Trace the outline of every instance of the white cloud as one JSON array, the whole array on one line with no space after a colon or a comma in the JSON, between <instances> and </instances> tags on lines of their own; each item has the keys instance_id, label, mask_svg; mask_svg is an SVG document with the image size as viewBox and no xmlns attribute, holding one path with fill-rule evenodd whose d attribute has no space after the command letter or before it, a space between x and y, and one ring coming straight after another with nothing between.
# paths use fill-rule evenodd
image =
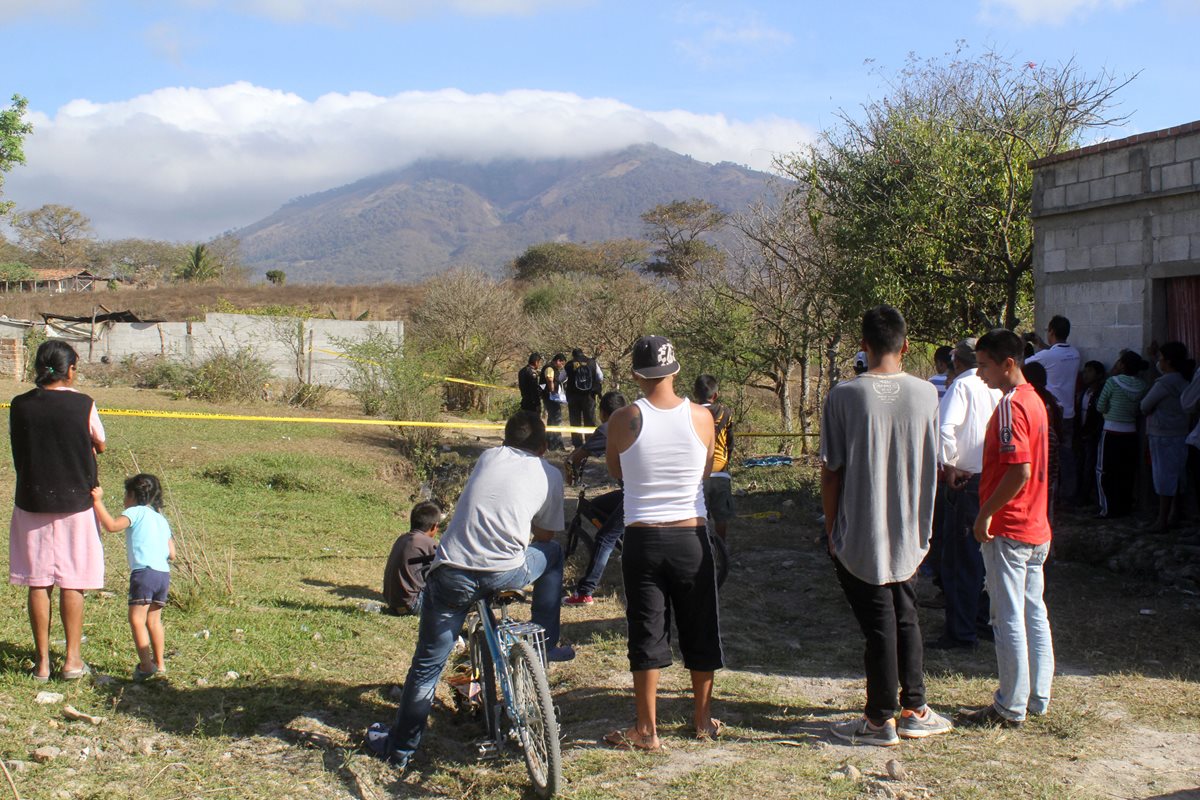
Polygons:
<instances>
[{"instance_id":1,"label":"white cloud","mask_svg":"<svg viewBox=\"0 0 1200 800\"><path fill-rule=\"evenodd\" d=\"M27 162L6 175L5 197L26 209L50 202L72 205L90 216L102 237L202 238L256 221L293 197L332 188L426 157L483 161L506 157L568 157L594 154L648 141L704 161L726 160L766 169L776 153L794 150L813 137L813 130L797 121L777 118L742 121L678 110L647 111L613 100L534 90L475 95L452 89L382 97L366 93L330 94L313 100L243 82L211 89L168 88L116 103L70 102L51 116L33 113L34 132L26 143Z\"/></svg>"},{"instance_id":2,"label":"white cloud","mask_svg":"<svg viewBox=\"0 0 1200 800\"><path fill-rule=\"evenodd\" d=\"M1142 0L982 0L982 15L987 19L995 21L1010 18L1015 15L1017 21L1023 24L1045 23L1060 24L1071 18L1077 18L1101 9L1120 9L1134 4Z\"/></svg>"},{"instance_id":3,"label":"white cloud","mask_svg":"<svg viewBox=\"0 0 1200 800\"><path fill-rule=\"evenodd\" d=\"M721 66L730 61L750 55L760 55L764 52L786 48L792 44L794 38L789 32L769 26L756 13L736 18L715 14L685 6L675 13L676 22L682 27L692 29L692 33L673 42L677 50L703 67Z\"/></svg>"}]
</instances>

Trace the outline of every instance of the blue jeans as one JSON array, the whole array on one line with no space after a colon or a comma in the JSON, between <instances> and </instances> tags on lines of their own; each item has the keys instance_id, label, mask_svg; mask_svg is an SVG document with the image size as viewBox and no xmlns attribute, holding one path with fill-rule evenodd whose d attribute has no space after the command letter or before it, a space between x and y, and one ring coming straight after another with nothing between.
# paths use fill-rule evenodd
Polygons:
<instances>
[{"instance_id":1,"label":"blue jeans","mask_svg":"<svg viewBox=\"0 0 1200 800\"><path fill-rule=\"evenodd\" d=\"M942 533L941 579L945 598L945 636L957 642L976 643L981 601L984 586L984 564L979 545L973 534L973 524L980 508L979 489L980 475L973 475L961 489L947 488Z\"/></svg>"},{"instance_id":2,"label":"blue jeans","mask_svg":"<svg viewBox=\"0 0 1200 800\"><path fill-rule=\"evenodd\" d=\"M586 574L577 584L576 593L583 595L592 595L601 580L608 561L617 543L622 537L624 529L623 492L619 490L597 497L593 505L602 510L608 509L608 516L603 524L597 531Z\"/></svg>"},{"instance_id":3,"label":"blue jeans","mask_svg":"<svg viewBox=\"0 0 1200 800\"><path fill-rule=\"evenodd\" d=\"M1049 619L1043 597L1044 583L1043 567L1049 551L1049 541L1036 547L1003 537L997 537L981 547L986 567L998 664L999 687L995 693L994 706L999 713L1010 720L1023 721L1027 713L1044 714L1048 707L1055 664Z\"/></svg>"},{"instance_id":4,"label":"blue jeans","mask_svg":"<svg viewBox=\"0 0 1200 800\"><path fill-rule=\"evenodd\" d=\"M506 572L483 572L440 566L429 573L424 591L417 643L395 720L388 735L388 744L398 765L405 763L417 749L426 724L438 681L468 614L476 601L498 590L523 588L531 582L534 586L531 619L545 628L548 648L557 646L564 557L561 546L556 542L533 542L527 550L525 565Z\"/></svg>"}]
</instances>

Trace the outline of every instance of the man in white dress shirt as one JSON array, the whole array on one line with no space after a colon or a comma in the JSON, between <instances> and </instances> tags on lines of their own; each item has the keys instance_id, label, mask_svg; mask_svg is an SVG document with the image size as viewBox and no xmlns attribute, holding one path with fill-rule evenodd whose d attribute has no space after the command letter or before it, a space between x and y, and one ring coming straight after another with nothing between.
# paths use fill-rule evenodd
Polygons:
<instances>
[{"instance_id":1,"label":"man in white dress shirt","mask_svg":"<svg viewBox=\"0 0 1200 800\"><path fill-rule=\"evenodd\" d=\"M928 646L937 649L969 649L976 646L978 638L978 622L981 616L980 598L984 587L984 568L980 547L973 535L972 528L979 509L979 479L982 468L984 438L988 423L1001 397L999 390L989 389L976 373L975 339L968 339L958 344L951 355L957 373L940 406L940 456L946 488L946 504L942 535L941 577L945 596L945 633Z\"/></svg>"},{"instance_id":2,"label":"man in white dress shirt","mask_svg":"<svg viewBox=\"0 0 1200 800\"><path fill-rule=\"evenodd\" d=\"M1076 474L1073 446L1076 386L1081 364L1081 356L1078 350L1067 343L1071 326L1070 322L1065 316L1055 315L1048 324L1047 339L1050 347L1026 358L1026 363L1040 363L1047 371L1047 388L1054 396L1062 409L1063 421L1059 438L1059 484L1056 497L1074 497L1076 493Z\"/></svg>"}]
</instances>

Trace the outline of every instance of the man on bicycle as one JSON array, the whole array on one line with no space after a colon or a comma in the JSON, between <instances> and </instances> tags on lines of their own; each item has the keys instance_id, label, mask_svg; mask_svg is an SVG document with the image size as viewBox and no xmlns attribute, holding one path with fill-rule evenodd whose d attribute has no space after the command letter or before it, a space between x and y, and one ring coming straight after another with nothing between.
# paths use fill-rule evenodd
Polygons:
<instances>
[{"instance_id":1,"label":"man on bicycle","mask_svg":"<svg viewBox=\"0 0 1200 800\"><path fill-rule=\"evenodd\" d=\"M545 426L536 415L520 411L507 421L503 446L487 450L479 457L439 545L426 583L417 642L395 720L390 729L376 722L367 731L367 746L372 753L404 768L420 743L438 681L472 605L480 599L503 589L520 589L533 582L532 620L545 629L549 661L567 661L575 656L572 647L558 647L564 554L554 537L564 526L562 473L541 458L547 448Z\"/></svg>"}]
</instances>

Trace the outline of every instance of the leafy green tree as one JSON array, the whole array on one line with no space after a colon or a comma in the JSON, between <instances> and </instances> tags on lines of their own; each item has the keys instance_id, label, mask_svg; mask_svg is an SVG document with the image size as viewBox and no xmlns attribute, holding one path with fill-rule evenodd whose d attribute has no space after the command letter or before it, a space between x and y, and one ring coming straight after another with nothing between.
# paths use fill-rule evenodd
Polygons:
<instances>
[{"instance_id":1,"label":"leafy green tree","mask_svg":"<svg viewBox=\"0 0 1200 800\"><path fill-rule=\"evenodd\" d=\"M284 270L270 270L265 273L265 276L270 283L280 286L284 285L286 281L286 273Z\"/></svg>"},{"instance_id":2,"label":"leafy green tree","mask_svg":"<svg viewBox=\"0 0 1200 800\"><path fill-rule=\"evenodd\" d=\"M7 262L5 263L0 263L0 282L32 280L36 275L32 268L25 264L20 262Z\"/></svg>"},{"instance_id":3,"label":"leafy green tree","mask_svg":"<svg viewBox=\"0 0 1200 800\"><path fill-rule=\"evenodd\" d=\"M185 282L198 283L207 283L216 281L222 277L224 270L224 265L212 251L205 244L196 244L187 254L176 270L176 278Z\"/></svg>"},{"instance_id":4,"label":"leafy green tree","mask_svg":"<svg viewBox=\"0 0 1200 800\"><path fill-rule=\"evenodd\" d=\"M845 114L810 150L780 160L781 172L811 189L806 196L811 216L822 218L848 274L860 276L855 283L863 308L883 300L903 308L915 337L933 341L947 340L1000 319L1010 329L1018 324L1017 310L1030 296L1033 237L1030 216L1033 161L1077 146L1084 131L1120 123L1125 118L1110 113L1116 93L1131 80L1104 72L1089 77L1073 61L1057 66L1017 65L993 51L972 59L960 50L944 60L911 60L888 84L889 95L863 107L861 119Z\"/></svg>"},{"instance_id":5,"label":"leafy green tree","mask_svg":"<svg viewBox=\"0 0 1200 800\"><path fill-rule=\"evenodd\" d=\"M15 93L12 97L12 104L8 109L0 110L0 190L3 186L3 173L9 171L13 166L26 163L22 140L32 132L32 124L24 120L28 104L27 99ZM0 201L0 215L7 214L12 206L11 202Z\"/></svg>"},{"instance_id":6,"label":"leafy green tree","mask_svg":"<svg viewBox=\"0 0 1200 800\"><path fill-rule=\"evenodd\" d=\"M17 232L22 245L33 254L34 266L41 268L81 269L87 264L87 249L94 237L88 217L74 208L57 204L47 204L35 210L15 215L13 225Z\"/></svg>"},{"instance_id":7,"label":"leafy green tree","mask_svg":"<svg viewBox=\"0 0 1200 800\"><path fill-rule=\"evenodd\" d=\"M640 263L645 259L646 243L638 240L628 239L618 239L589 244L566 242L545 242L531 246L513 261L511 267L514 278L519 281L530 282L544 279L552 274L582 274L606 276L613 276Z\"/></svg>"},{"instance_id":8,"label":"leafy green tree","mask_svg":"<svg viewBox=\"0 0 1200 800\"><path fill-rule=\"evenodd\" d=\"M647 272L681 282L691 279L707 268L719 268L723 260L721 251L702 237L717 231L726 223L727 215L711 203L700 199L692 199L659 205L642 214L641 218L647 227L649 239L654 248L644 268Z\"/></svg>"}]
</instances>

